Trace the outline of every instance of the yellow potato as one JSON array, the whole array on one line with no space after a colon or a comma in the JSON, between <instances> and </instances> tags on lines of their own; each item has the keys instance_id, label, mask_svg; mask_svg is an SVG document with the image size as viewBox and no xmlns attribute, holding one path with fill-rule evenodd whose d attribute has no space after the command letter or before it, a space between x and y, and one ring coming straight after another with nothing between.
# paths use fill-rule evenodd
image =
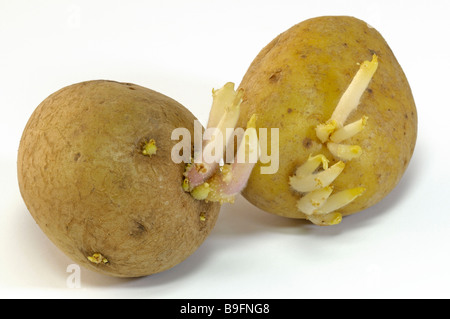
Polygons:
<instances>
[{"instance_id":1,"label":"yellow potato","mask_svg":"<svg viewBox=\"0 0 450 319\"><path fill-rule=\"evenodd\" d=\"M171 130L181 127L188 128L192 133L195 118L185 107L166 96L138 85L108 81L88 81L66 87L51 95L40 104L27 123L20 144L18 158L18 180L22 196L30 212L38 224L51 241L77 263L90 269L113 276L128 277L143 276L163 271L183 261L200 246L214 226L221 204L194 200L182 187L184 163L176 164L171 160L171 150L176 141L171 140Z\"/></svg>"},{"instance_id":2,"label":"yellow potato","mask_svg":"<svg viewBox=\"0 0 450 319\"><path fill-rule=\"evenodd\" d=\"M389 46L377 30L359 19L343 16L328 16L315 18L299 23L275 38L259 53L250 66L239 87L245 90L238 126L244 127L251 115L256 114L256 128L279 128L279 171L274 174L260 174L261 163L257 164L242 195L253 204L268 212L292 218L306 218L319 225L339 224L342 216L356 213L379 202L397 185L409 163L415 146L417 131L417 114L413 96L406 77ZM305 163L321 162L324 157L329 161L329 167L341 160L344 168L328 187L311 194L312 190L298 191L306 181L295 178L297 169ZM341 116L345 121L333 127L331 119L346 90L353 91L349 84L354 80L362 89L357 109L352 109L348 116ZM354 122L354 127L341 130L332 137L339 142L335 143L326 136L321 140L318 136L332 126L332 131ZM330 200L328 206L338 208L326 214L321 201L316 199L348 190ZM344 196L349 201L342 208L330 202L345 202ZM360 68L362 73L370 71L372 75L363 74L356 78ZM304 209L306 201L310 204L311 211ZM353 131L353 135L346 137L346 130ZM308 162L308 158L323 155ZM319 163L318 171L325 171Z\"/></svg>"}]
</instances>

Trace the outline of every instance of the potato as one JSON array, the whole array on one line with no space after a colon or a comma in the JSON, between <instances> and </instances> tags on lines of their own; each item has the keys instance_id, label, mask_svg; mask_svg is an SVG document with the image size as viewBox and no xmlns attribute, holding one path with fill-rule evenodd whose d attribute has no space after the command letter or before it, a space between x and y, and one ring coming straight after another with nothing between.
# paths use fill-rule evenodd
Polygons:
<instances>
[{"instance_id":1,"label":"potato","mask_svg":"<svg viewBox=\"0 0 450 319\"><path fill-rule=\"evenodd\" d=\"M170 268L184 260L200 246L215 225L221 204L196 200L182 189L184 163L176 164L171 160L171 150L176 141L171 140L172 129L183 127L192 131L195 118L186 108L172 99L152 90L133 84L99 80L84 82L68 86L51 95L38 106L25 126L18 153L18 178L21 194L32 216L51 241L78 264L107 275L122 277L135 277L153 274Z\"/></svg>"},{"instance_id":2,"label":"potato","mask_svg":"<svg viewBox=\"0 0 450 319\"><path fill-rule=\"evenodd\" d=\"M279 128L279 170L274 174L260 174L261 161L257 164L242 195L250 202L265 211L287 217L308 219L319 225L338 224L343 216L359 212L379 202L398 184L410 161L415 145L417 133L417 113L412 93L404 73L389 46L377 30L358 18L344 16L325 16L307 20L292 27L275 38L259 53L249 67L239 87L245 91L238 126L243 127L250 116L257 115L256 128ZM344 167L327 189L298 191L292 186L299 181L297 171L303 164L317 162L314 168L324 172L326 167L321 167L321 161L329 161L329 167L338 162ZM355 134L338 143L332 143L326 135L324 141L319 138L319 131L326 131L331 125L331 119L338 105L347 103L350 95L357 107L347 115L341 109L337 111L345 121L335 126L333 131L354 122ZM359 85L360 97L352 93L344 98L344 92L353 91ZM372 75L358 74L359 70L363 73L370 69ZM311 169L309 175L317 176ZM329 208L323 209L324 201ZM331 200L330 195L339 194ZM351 128L345 128L338 135ZM330 207L336 208L332 213Z\"/></svg>"}]
</instances>

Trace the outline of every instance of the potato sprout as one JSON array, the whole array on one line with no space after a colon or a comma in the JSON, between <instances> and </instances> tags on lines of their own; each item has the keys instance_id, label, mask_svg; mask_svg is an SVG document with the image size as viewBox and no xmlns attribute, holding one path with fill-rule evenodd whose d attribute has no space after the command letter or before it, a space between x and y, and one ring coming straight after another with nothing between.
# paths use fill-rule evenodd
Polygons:
<instances>
[{"instance_id":1,"label":"potato sprout","mask_svg":"<svg viewBox=\"0 0 450 319\"><path fill-rule=\"evenodd\" d=\"M359 157L363 151L359 145L340 144L363 130L367 122L367 116L363 116L360 120L344 125L351 112L357 108L361 97L368 86L378 66L377 56L373 55L372 62L365 61L361 66L341 98L331 117L327 122L316 127L316 135L322 143L326 144L328 149L335 158L340 160L328 169L328 160L321 154L311 157L304 164L299 167L289 181L292 188L299 192L304 194L297 203L297 208L306 215L311 222L321 225L334 225L342 220L337 210L347 205L364 192L366 188L360 187L345 190L332 195L333 189L331 184L341 173L344 169L345 165L343 161L348 161ZM321 163L323 171L316 172Z\"/></svg>"},{"instance_id":2,"label":"potato sprout","mask_svg":"<svg viewBox=\"0 0 450 319\"><path fill-rule=\"evenodd\" d=\"M257 160L259 152L259 147L256 129L256 117L254 114L248 122L245 130L232 163L226 163L221 167L218 162L208 161L206 153L213 145L216 140L214 138L204 141L202 149L202 153L194 152L194 163L189 163L186 165L185 178L183 182L183 190L190 192L195 199L224 203L227 202L234 202L235 195L239 193L245 186L252 170ZM228 129L234 129L240 114L240 106L243 94L243 90L234 91L234 83L229 82L218 90L213 90L213 101L207 126L207 129L214 129L213 137L220 136L224 138L222 145L222 151L224 152L230 144L234 145L234 141ZM254 161L249 161L253 154Z\"/></svg>"}]
</instances>

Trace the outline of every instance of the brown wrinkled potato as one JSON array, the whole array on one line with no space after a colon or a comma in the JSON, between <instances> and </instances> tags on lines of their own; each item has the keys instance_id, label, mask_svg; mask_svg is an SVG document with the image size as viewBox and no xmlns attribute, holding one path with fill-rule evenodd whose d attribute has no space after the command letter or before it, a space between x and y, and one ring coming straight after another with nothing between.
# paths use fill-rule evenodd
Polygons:
<instances>
[{"instance_id":1,"label":"brown wrinkled potato","mask_svg":"<svg viewBox=\"0 0 450 319\"><path fill-rule=\"evenodd\" d=\"M417 133L417 113L413 97L406 77L389 46L379 33L365 22L352 17L340 16L329 16L310 19L296 25L278 36L265 47L252 62L239 87L245 90L238 126L243 127L252 115L256 115L256 128L279 128L279 170L274 174L260 174L261 163L257 164L242 195L256 206L268 212L292 218L305 218L318 225L330 225L339 223L343 216L359 212L379 202L398 184L410 161L415 145ZM317 184L312 197L313 187L306 187L308 174L317 177L316 172L302 173L297 170L305 163L312 163L316 160L315 170L325 171L324 162L329 161L328 168L340 161L343 169L331 183ZM318 136L329 128L331 133L353 122L360 126L352 135L335 144L326 133L322 141ZM348 116L344 116L341 109L337 111L345 121L331 121L340 116L334 113L347 88L358 103ZM349 87L354 78L362 88L360 99ZM361 68L362 73L370 71L374 74L355 77ZM336 194L345 191L338 196L327 200L325 196ZM369 80L368 85L363 85L364 80Z\"/></svg>"},{"instance_id":2,"label":"brown wrinkled potato","mask_svg":"<svg viewBox=\"0 0 450 319\"><path fill-rule=\"evenodd\" d=\"M136 277L157 273L170 268L183 261L199 247L214 227L221 204L195 200L182 189L184 163L176 164L171 160L171 150L176 141L171 140L172 129L183 127L193 131L194 117L186 108L172 99L152 90L134 84L100 80L79 83L64 88L51 95L40 104L29 119L21 139L18 157L18 179L22 196L30 212L38 224L51 241L78 264L105 274L122 277Z\"/></svg>"}]
</instances>

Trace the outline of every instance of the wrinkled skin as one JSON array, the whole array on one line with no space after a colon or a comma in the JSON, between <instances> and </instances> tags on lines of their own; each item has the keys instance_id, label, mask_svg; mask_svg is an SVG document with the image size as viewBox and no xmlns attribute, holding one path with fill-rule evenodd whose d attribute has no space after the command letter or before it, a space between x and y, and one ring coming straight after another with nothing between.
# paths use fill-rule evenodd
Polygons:
<instances>
[{"instance_id":1,"label":"wrinkled skin","mask_svg":"<svg viewBox=\"0 0 450 319\"><path fill-rule=\"evenodd\" d=\"M124 277L139 277L163 271L183 261L200 246L214 226L221 205L195 200L182 189L184 163L176 164L171 161L171 150L176 141L171 141L171 131L178 127L188 128L193 135L194 116L179 103L157 92L134 84L109 81L88 81L66 87L51 95L40 104L28 121L21 140L18 157L18 177L21 193L30 212L38 224L51 241L77 263L93 270L110 275ZM151 139L155 140L157 149L156 154L149 156L142 154L143 146ZM100 262L96 263L95 254L101 254Z\"/></svg>"}]
</instances>

